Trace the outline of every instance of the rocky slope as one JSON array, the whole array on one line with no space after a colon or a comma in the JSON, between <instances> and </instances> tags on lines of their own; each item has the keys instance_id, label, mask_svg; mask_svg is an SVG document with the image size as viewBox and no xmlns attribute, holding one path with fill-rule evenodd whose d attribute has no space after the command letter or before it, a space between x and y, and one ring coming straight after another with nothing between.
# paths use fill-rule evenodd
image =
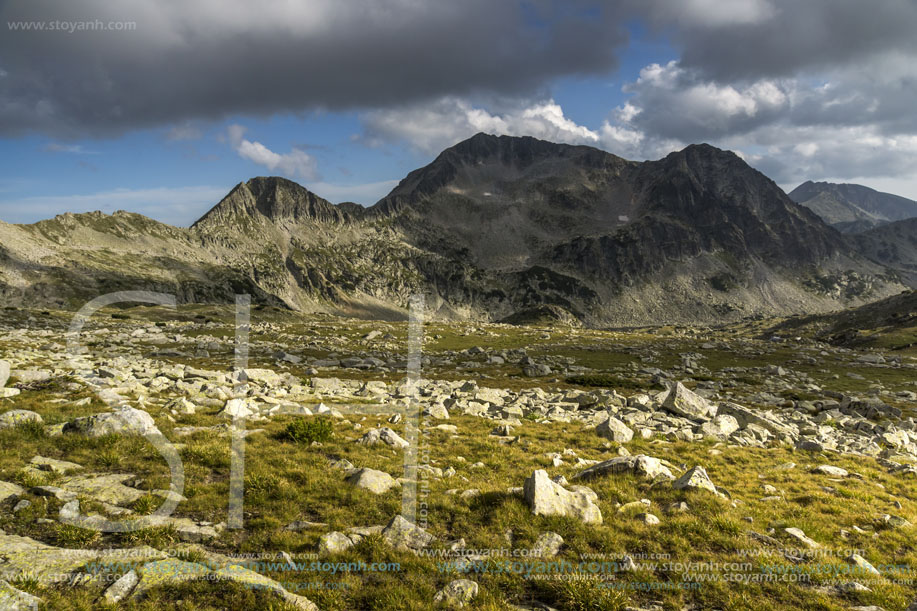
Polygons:
<instances>
[{"instance_id":1,"label":"rocky slope","mask_svg":"<svg viewBox=\"0 0 917 611\"><path fill-rule=\"evenodd\" d=\"M498 320L546 306L560 308L589 325L708 321L754 315L822 311L879 298L902 289L882 265L863 257L813 213L793 203L775 184L731 153L696 144L658 161L635 163L590 147L561 145L533 139L478 135L444 151L430 164L411 173L385 198L367 210L351 204L336 205L283 178L256 178L240 184L189 229L174 228L131 213L67 215L25 226L0 224L0 295L9 303L33 302L72 306L103 292L143 287L177 294L182 301L226 301L237 291L294 309L386 318L402 316L410 294L423 290L437 318Z\"/></svg>"},{"instance_id":2,"label":"rocky slope","mask_svg":"<svg viewBox=\"0 0 917 611\"><path fill-rule=\"evenodd\" d=\"M900 350L912 348L917 342L917 292L912 290L882 300L859 307L834 313L796 317L780 323L769 330L768 334L779 333L803 334L837 345L860 347L876 347Z\"/></svg>"},{"instance_id":3,"label":"rocky slope","mask_svg":"<svg viewBox=\"0 0 917 611\"><path fill-rule=\"evenodd\" d=\"M806 181L788 195L796 202L812 210L822 218L825 222L843 232L850 233L863 231L890 222L917 217L917 202L895 195L878 191L861 185Z\"/></svg>"},{"instance_id":4,"label":"rocky slope","mask_svg":"<svg viewBox=\"0 0 917 611\"><path fill-rule=\"evenodd\" d=\"M854 247L865 256L881 264L896 270L901 276L904 282L910 286L917 286L917 218L889 223L858 234L853 235L849 238Z\"/></svg>"}]
</instances>

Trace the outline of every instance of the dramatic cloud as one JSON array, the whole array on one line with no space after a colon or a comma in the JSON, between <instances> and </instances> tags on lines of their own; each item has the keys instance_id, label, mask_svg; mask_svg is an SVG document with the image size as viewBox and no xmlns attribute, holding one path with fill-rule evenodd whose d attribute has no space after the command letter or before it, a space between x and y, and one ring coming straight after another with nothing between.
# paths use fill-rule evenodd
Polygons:
<instances>
[{"instance_id":1,"label":"dramatic cloud","mask_svg":"<svg viewBox=\"0 0 917 611\"><path fill-rule=\"evenodd\" d=\"M677 62L673 61L664 66L653 64L644 68L636 82L626 86L624 90L634 95L629 106L621 109L623 122L640 128L656 136L691 142L700 139L711 139L730 134L742 133L776 119L787 109L790 99L788 85L769 80L763 80L745 85L720 84L699 80L696 75L681 68Z\"/></svg>"},{"instance_id":2,"label":"dramatic cloud","mask_svg":"<svg viewBox=\"0 0 917 611\"><path fill-rule=\"evenodd\" d=\"M276 153L259 142L254 142L243 138L246 128L234 123L227 128L229 142L239 156L264 167L273 173L279 173L288 177L297 177L315 181L319 176L315 159L311 156L298 148L293 148L289 153L281 154Z\"/></svg>"},{"instance_id":3,"label":"dramatic cloud","mask_svg":"<svg viewBox=\"0 0 917 611\"><path fill-rule=\"evenodd\" d=\"M633 159L656 158L689 143L703 141L733 149L784 185L803 179L892 177L917 184L917 112L917 4L912 0L728 0L572 0L441 1L435 0L311 0L307 2L227 0L156 1L146 0L52 2L48 0L11 0L0 5L0 22L8 25L0 41L0 136L37 131L66 142L82 136L99 136L159 125L168 140L196 140L209 119L325 109L358 111L364 127L360 138L371 146L399 140L431 155L479 131L593 145ZM624 87L626 101L610 103L607 116L584 126L570 119L551 95L559 77L579 74L610 75L616 66L615 53L627 43L627 24L640 23L673 46L672 60L648 65ZM239 132L231 144L238 155L272 171L318 181L314 159L301 146L279 153ZM56 20L68 26L47 27Z\"/></svg>"},{"instance_id":4,"label":"dramatic cloud","mask_svg":"<svg viewBox=\"0 0 917 611\"><path fill-rule=\"evenodd\" d=\"M583 1L529 0L443 2L438 0L311 0L307 2L228 0L190 0L186 2L147 0L85 0L61 3L42 0L12 0L0 5L0 23L8 24L0 41L0 134L34 130L65 136L102 135L139 127L178 123L197 118L218 118L234 113L269 113L321 107L334 109L382 107L450 95L465 95L480 91L504 93L533 92L558 75L605 72L615 66L614 50L627 40L615 10ZM51 23L79 24L87 20L100 28L50 28Z\"/></svg>"},{"instance_id":5,"label":"dramatic cloud","mask_svg":"<svg viewBox=\"0 0 917 611\"><path fill-rule=\"evenodd\" d=\"M675 22L687 27L701 29L737 26L762 23L774 17L777 11L773 3L768 0L731 0L727 3L720 0L680 0L676 2L654 1L642 3L642 9L646 11L652 21L665 24Z\"/></svg>"},{"instance_id":6,"label":"dramatic cloud","mask_svg":"<svg viewBox=\"0 0 917 611\"><path fill-rule=\"evenodd\" d=\"M713 0L630 0L633 10L645 14L651 23L674 39L683 49L681 60L684 68L701 70L706 77L722 81L753 80L764 77L792 76L801 72L828 69L890 54L905 54L913 58L917 52L917 5L911 0L884 0L879 3L860 0L734 0L727 2Z\"/></svg>"},{"instance_id":7,"label":"dramatic cloud","mask_svg":"<svg viewBox=\"0 0 917 611\"><path fill-rule=\"evenodd\" d=\"M640 110L629 104L615 110L597 130L578 124L566 116L561 106L551 99L539 101L517 100L511 103L505 100L497 104L500 110L489 110L460 99L446 98L429 104L420 104L397 109L371 112L363 116L364 134L360 137L372 147L393 141L404 141L420 151L433 155L450 146L479 132L516 136L531 136L555 142L594 146L626 158L641 160L659 158L672 151L683 148L687 142L675 138L649 135L633 122Z\"/></svg>"},{"instance_id":8,"label":"dramatic cloud","mask_svg":"<svg viewBox=\"0 0 917 611\"><path fill-rule=\"evenodd\" d=\"M867 69L835 70L821 74L821 78L765 78L724 83L706 79L701 71L685 68L678 62L644 67L638 79L623 89L632 96L626 104L616 109L602 130L604 143L609 144L615 135L637 157L649 157L684 143L705 141L741 152L748 161L782 184L829 177L917 176L917 117L900 95L917 85L917 68L892 62L878 63L874 58Z\"/></svg>"},{"instance_id":9,"label":"dramatic cloud","mask_svg":"<svg viewBox=\"0 0 917 611\"><path fill-rule=\"evenodd\" d=\"M363 117L367 143L374 144L391 140L403 140L422 151L433 154L479 132L484 132L502 135L527 135L557 142L577 144L596 144L600 141L597 133L566 118L561 107L552 100L529 104L517 103L503 112L489 111L463 100L450 97L428 104L414 105L391 110L374 111Z\"/></svg>"}]
</instances>

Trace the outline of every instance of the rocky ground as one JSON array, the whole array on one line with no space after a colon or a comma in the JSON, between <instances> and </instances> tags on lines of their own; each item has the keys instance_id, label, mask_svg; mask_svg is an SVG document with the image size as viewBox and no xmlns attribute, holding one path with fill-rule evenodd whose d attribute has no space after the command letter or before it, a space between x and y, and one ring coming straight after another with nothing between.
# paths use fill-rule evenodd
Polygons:
<instances>
[{"instance_id":1,"label":"rocky ground","mask_svg":"<svg viewBox=\"0 0 917 611\"><path fill-rule=\"evenodd\" d=\"M407 381L407 324L342 319L256 307L252 312L248 367L234 370L234 316L228 308L188 305L174 311L146 307L103 311L90 320L81 337L84 353L75 357L66 350L71 313L8 308L0 323L0 608L253 609L427 609L433 606L491 609L905 609L915 601L917 470L917 351L838 348L807 337L779 337L766 332L769 320L717 329L667 327L621 331L472 324L426 324L421 377L415 386ZM241 529L228 518L233 462L244 467ZM415 514L405 520L405 500L416 485ZM234 424L245 456L231 452ZM416 451L409 425L420 413Z\"/></svg>"}]
</instances>

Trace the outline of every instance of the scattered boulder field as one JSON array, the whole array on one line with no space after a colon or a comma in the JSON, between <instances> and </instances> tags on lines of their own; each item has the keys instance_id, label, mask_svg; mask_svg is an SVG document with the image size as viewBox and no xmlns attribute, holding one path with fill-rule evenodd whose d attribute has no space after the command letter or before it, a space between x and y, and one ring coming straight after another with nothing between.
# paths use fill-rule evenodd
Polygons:
<instances>
[{"instance_id":1,"label":"scattered boulder field","mask_svg":"<svg viewBox=\"0 0 917 611\"><path fill-rule=\"evenodd\" d=\"M916 602L917 590L894 573L917 559L910 543L917 514L916 358L909 352L858 351L807 339L758 338L744 328L713 330L646 329L622 331L464 323L429 325L419 380L406 376L406 325L312 316L252 323L249 366L235 368L232 329L219 315L170 319L150 308L109 320L102 315L83 332L84 354L66 350L66 314L18 310L0 324L0 595L2 608L78 608L106 604L138 609L184 599L231 596L246 604L303 609L393 608L583 609L740 608L740 600L767 600L776 609L807 603L819 608L904 608ZM583 576L591 570L583 560L602 560L600 569L577 581L558 577L566 560ZM487 552L493 548L527 551L529 564L505 562ZM808 576L793 583L762 579L778 566ZM233 478L241 484L241 529L231 515ZM635 585L678 581L699 586L664 591ZM711 562L742 564L737 573L710 572ZM670 567L704 561L706 577ZM365 567L330 572L301 561L314 562ZM271 563L244 561L255 552L282 559ZM369 603L393 590L401 594L380 607ZM652 554L671 559L666 565L641 562ZM398 570L369 572L381 562Z\"/></svg>"}]
</instances>

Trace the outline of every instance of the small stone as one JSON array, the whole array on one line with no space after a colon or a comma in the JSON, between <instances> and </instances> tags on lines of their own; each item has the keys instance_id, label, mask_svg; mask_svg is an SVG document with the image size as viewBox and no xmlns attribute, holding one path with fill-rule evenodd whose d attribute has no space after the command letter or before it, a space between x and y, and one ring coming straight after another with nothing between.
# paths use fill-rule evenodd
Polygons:
<instances>
[{"instance_id":1,"label":"small stone","mask_svg":"<svg viewBox=\"0 0 917 611\"><path fill-rule=\"evenodd\" d=\"M394 517L382 531L382 537L388 544L397 549L409 549L416 550L425 548L432 542L433 536L428 533L423 529L410 522L399 514Z\"/></svg>"},{"instance_id":2,"label":"small stone","mask_svg":"<svg viewBox=\"0 0 917 611\"><path fill-rule=\"evenodd\" d=\"M545 364L534 364L523 367L523 375L526 377L542 377L551 375L552 371L551 367Z\"/></svg>"},{"instance_id":3,"label":"small stone","mask_svg":"<svg viewBox=\"0 0 917 611\"><path fill-rule=\"evenodd\" d=\"M717 439L726 439L740 428L737 420L734 416L726 414L719 414L712 420L704 423L696 430L705 437Z\"/></svg>"},{"instance_id":4,"label":"small stone","mask_svg":"<svg viewBox=\"0 0 917 611\"><path fill-rule=\"evenodd\" d=\"M252 410L248 402L244 399L237 398L228 400L219 415L232 418L246 418L255 414L256 412Z\"/></svg>"},{"instance_id":5,"label":"small stone","mask_svg":"<svg viewBox=\"0 0 917 611\"><path fill-rule=\"evenodd\" d=\"M0 415L0 429L13 427L26 422L31 422L42 423L43 419L38 413L27 410L11 410Z\"/></svg>"},{"instance_id":6,"label":"small stone","mask_svg":"<svg viewBox=\"0 0 917 611\"><path fill-rule=\"evenodd\" d=\"M575 475L573 479L598 477L604 475L624 472L629 473L652 480L658 477L673 479L672 473L658 458L642 455L618 457L594 465Z\"/></svg>"},{"instance_id":7,"label":"small stone","mask_svg":"<svg viewBox=\"0 0 917 611\"><path fill-rule=\"evenodd\" d=\"M678 382L668 390L662 402L662 407L668 411L677 415L693 420L704 421L710 418L716 410L716 406L711 406L705 399L685 387L681 382Z\"/></svg>"},{"instance_id":8,"label":"small stone","mask_svg":"<svg viewBox=\"0 0 917 611\"><path fill-rule=\"evenodd\" d=\"M130 594L139 581L139 577L135 571L131 570L123 575L105 590L103 597L107 603L118 603Z\"/></svg>"},{"instance_id":9,"label":"small stone","mask_svg":"<svg viewBox=\"0 0 917 611\"><path fill-rule=\"evenodd\" d=\"M8 499L20 496L24 491L23 487L11 482L0 481L0 503Z\"/></svg>"},{"instance_id":10,"label":"small stone","mask_svg":"<svg viewBox=\"0 0 917 611\"><path fill-rule=\"evenodd\" d=\"M452 608L461 608L472 601L478 594L479 587L477 583L473 581L465 579L459 579L451 582L444 588L436 593L433 601L438 604L443 604Z\"/></svg>"},{"instance_id":11,"label":"small stone","mask_svg":"<svg viewBox=\"0 0 917 611\"><path fill-rule=\"evenodd\" d=\"M602 516L599 507L595 504L596 496L594 492L584 487L575 487L569 490L551 481L546 471L537 469L530 477L525 480L523 488L525 498L531 508L533 515L556 515L573 517L590 524L602 524Z\"/></svg>"},{"instance_id":12,"label":"small stone","mask_svg":"<svg viewBox=\"0 0 917 611\"><path fill-rule=\"evenodd\" d=\"M534 544L532 550L537 557L544 558L551 558L556 556L564 542L563 538L558 534L550 531L541 534Z\"/></svg>"},{"instance_id":13,"label":"small stone","mask_svg":"<svg viewBox=\"0 0 917 611\"><path fill-rule=\"evenodd\" d=\"M813 473L817 473L834 477L846 477L850 474L848 471L842 468L834 466L828 465L820 465L812 470Z\"/></svg>"},{"instance_id":14,"label":"small stone","mask_svg":"<svg viewBox=\"0 0 917 611\"><path fill-rule=\"evenodd\" d=\"M82 466L76 463L48 458L40 456L35 456L30 461L31 464L36 466L41 470L60 474L64 474L70 471L79 470L83 468Z\"/></svg>"},{"instance_id":15,"label":"small stone","mask_svg":"<svg viewBox=\"0 0 917 611\"><path fill-rule=\"evenodd\" d=\"M895 528L901 528L911 526L910 522L904 518L897 516L886 514L881 516L882 521L889 526Z\"/></svg>"},{"instance_id":16,"label":"small stone","mask_svg":"<svg viewBox=\"0 0 917 611\"><path fill-rule=\"evenodd\" d=\"M683 501L668 504L663 510L666 513L685 513L689 511L689 505Z\"/></svg>"},{"instance_id":17,"label":"small stone","mask_svg":"<svg viewBox=\"0 0 917 611\"><path fill-rule=\"evenodd\" d=\"M100 437L111 434L130 434L143 435L160 433L152 417L145 411L130 407L121 407L110 413L103 413L76 419L65 424L63 428L63 433L77 433L92 437Z\"/></svg>"},{"instance_id":18,"label":"small stone","mask_svg":"<svg viewBox=\"0 0 917 611\"><path fill-rule=\"evenodd\" d=\"M34 609L38 609L41 603L41 599L18 589L13 586L5 580L0 579L0 602L1 608L5 611L29 611Z\"/></svg>"},{"instance_id":19,"label":"small stone","mask_svg":"<svg viewBox=\"0 0 917 611\"><path fill-rule=\"evenodd\" d=\"M427 408L426 412L431 418L442 420L449 419L449 413L446 407L441 403L434 403Z\"/></svg>"},{"instance_id":20,"label":"small stone","mask_svg":"<svg viewBox=\"0 0 917 611\"><path fill-rule=\"evenodd\" d=\"M180 526L177 530L177 534L182 541L193 543L199 543L211 540L217 537L220 533L213 526L205 525L196 525L193 524Z\"/></svg>"},{"instance_id":21,"label":"small stone","mask_svg":"<svg viewBox=\"0 0 917 611\"><path fill-rule=\"evenodd\" d=\"M695 466L672 483L672 487L677 490L698 490L702 489L707 490L716 494L717 490L703 466Z\"/></svg>"},{"instance_id":22,"label":"small stone","mask_svg":"<svg viewBox=\"0 0 917 611\"><path fill-rule=\"evenodd\" d=\"M285 527L285 530L296 532L303 530L310 529L325 528L329 525L326 523L297 520L292 522Z\"/></svg>"},{"instance_id":23,"label":"small stone","mask_svg":"<svg viewBox=\"0 0 917 611\"><path fill-rule=\"evenodd\" d=\"M324 553L333 554L345 551L354 545L354 541L342 532L334 531L321 536L319 542L319 551Z\"/></svg>"},{"instance_id":24,"label":"small stone","mask_svg":"<svg viewBox=\"0 0 917 611\"><path fill-rule=\"evenodd\" d=\"M381 471L367 468L362 468L353 473L347 480L350 484L360 488L365 489L375 494L383 494L392 488L399 486L398 482L389 474Z\"/></svg>"},{"instance_id":25,"label":"small stone","mask_svg":"<svg viewBox=\"0 0 917 611\"><path fill-rule=\"evenodd\" d=\"M876 575L880 575L880 572L870 563L864 558L858 554L853 554L847 558L848 562L862 571L862 572Z\"/></svg>"},{"instance_id":26,"label":"small stone","mask_svg":"<svg viewBox=\"0 0 917 611\"><path fill-rule=\"evenodd\" d=\"M660 519L652 513L639 513L634 517L638 520L642 522L647 525L656 525L660 524Z\"/></svg>"},{"instance_id":27,"label":"small stone","mask_svg":"<svg viewBox=\"0 0 917 611\"><path fill-rule=\"evenodd\" d=\"M596 427L596 433L600 436L615 442L624 443L631 441L634 435L633 431L625 423L610 415L608 418Z\"/></svg>"},{"instance_id":28,"label":"small stone","mask_svg":"<svg viewBox=\"0 0 917 611\"><path fill-rule=\"evenodd\" d=\"M820 547L820 544L810 538L799 528L792 527L790 528L784 528L784 532L794 539L794 540L811 549L815 549Z\"/></svg>"}]
</instances>

